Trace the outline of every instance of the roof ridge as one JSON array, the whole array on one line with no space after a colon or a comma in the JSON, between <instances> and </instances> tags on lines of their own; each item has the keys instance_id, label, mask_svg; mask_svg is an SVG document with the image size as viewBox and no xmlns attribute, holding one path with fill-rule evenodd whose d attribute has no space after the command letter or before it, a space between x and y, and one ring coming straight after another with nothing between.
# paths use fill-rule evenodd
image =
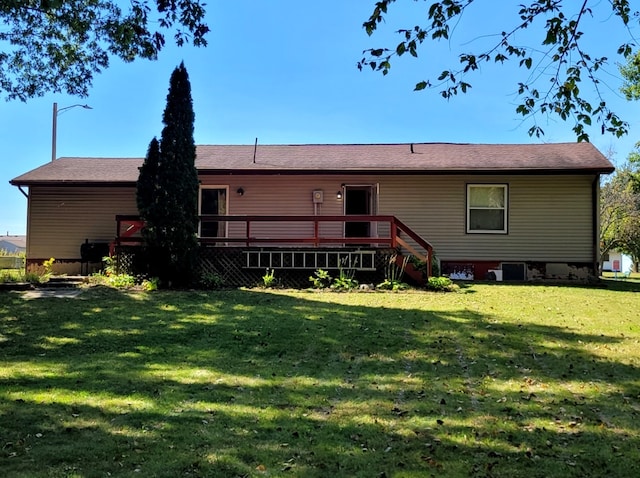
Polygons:
<instances>
[{"instance_id":1,"label":"roof ridge","mask_svg":"<svg viewBox=\"0 0 640 478\"><path fill-rule=\"evenodd\" d=\"M421 145L441 145L464 146L542 146L565 145L575 145L581 143L575 142L558 142L518 143L481 143L459 142L430 142L417 141L413 142L392 142L370 143L257 143L258 147L296 147L300 146L311 147L344 146L369 146L373 147L378 146L398 146ZM251 143L223 144L214 144L207 143L203 144L197 144L196 147L255 147L256 145Z\"/></svg>"}]
</instances>

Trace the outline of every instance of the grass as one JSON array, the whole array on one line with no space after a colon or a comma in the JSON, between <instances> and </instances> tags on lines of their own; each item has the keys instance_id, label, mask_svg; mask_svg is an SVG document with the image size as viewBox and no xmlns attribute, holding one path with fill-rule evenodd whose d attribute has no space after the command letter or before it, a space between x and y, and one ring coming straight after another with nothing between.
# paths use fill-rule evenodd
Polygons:
<instances>
[{"instance_id":1,"label":"grass","mask_svg":"<svg viewBox=\"0 0 640 478\"><path fill-rule=\"evenodd\" d=\"M76 299L25 299L18 293L0 293L0 468L4 477L208 476L215 477L430 477L627 477L640 475L640 284L629 281L606 281L607 287L590 288L541 285L471 285L454 294L420 292L360 293L254 290L207 292L130 292L94 287Z\"/></svg>"},{"instance_id":2,"label":"grass","mask_svg":"<svg viewBox=\"0 0 640 478\"><path fill-rule=\"evenodd\" d=\"M640 281L640 273L636 272L626 273L617 272L619 273L609 272L604 272L602 276L606 279L625 280Z\"/></svg>"},{"instance_id":3,"label":"grass","mask_svg":"<svg viewBox=\"0 0 640 478\"><path fill-rule=\"evenodd\" d=\"M0 284L5 283L9 283L20 282L24 280L24 271L20 269L0 269Z\"/></svg>"}]
</instances>

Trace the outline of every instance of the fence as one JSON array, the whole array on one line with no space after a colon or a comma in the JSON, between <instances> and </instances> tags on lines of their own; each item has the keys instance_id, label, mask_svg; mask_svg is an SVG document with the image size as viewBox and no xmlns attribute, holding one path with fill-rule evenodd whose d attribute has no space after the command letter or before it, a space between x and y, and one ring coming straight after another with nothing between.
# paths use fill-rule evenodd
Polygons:
<instances>
[{"instance_id":1,"label":"fence","mask_svg":"<svg viewBox=\"0 0 640 478\"><path fill-rule=\"evenodd\" d=\"M0 256L0 269L24 269L25 265L25 258L18 256Z\"/></svg>"}]
</instances>

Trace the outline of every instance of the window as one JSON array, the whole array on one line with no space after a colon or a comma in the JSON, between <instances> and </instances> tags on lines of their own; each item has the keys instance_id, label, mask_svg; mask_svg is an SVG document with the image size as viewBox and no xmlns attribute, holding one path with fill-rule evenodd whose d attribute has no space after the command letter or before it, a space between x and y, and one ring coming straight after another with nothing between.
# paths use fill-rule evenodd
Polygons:
<instances>
[{"instance_id":1,"label":"window","mask_svg":"<svg viewBox=\"0 0 640 478\"><path fill-rule=\"evenodd\" d=\"M226 237L226 221L210 221L206 220L206 216L211 215L227 215L227 187L213 186L205 186L200 188L199 203L199 215L201 216L199 232L200 237L208 238L215 237Z\"/></svg>"},{"instance_id":2,"label":"window","mask_svg":"<svg viewBox=\"0 0 640 478\"><path fill-rule=\"evenodd\" d=\"M472 185L470 183L467 187L467 233L507 233L507 185L498 185L494 184L480 185Z\"/></svg>"}]
</instances>

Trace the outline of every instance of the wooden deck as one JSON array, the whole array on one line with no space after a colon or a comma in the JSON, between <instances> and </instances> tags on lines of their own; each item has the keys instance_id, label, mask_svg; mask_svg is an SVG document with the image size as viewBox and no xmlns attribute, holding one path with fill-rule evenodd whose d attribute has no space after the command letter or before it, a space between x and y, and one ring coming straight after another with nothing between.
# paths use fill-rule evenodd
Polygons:
<instances>
[{"instance_id":1,"label":"wooden deck","mask_svg":"<svg viewBox=\"0 0 640 478\"><path fill-rule=\"evenodd\" d=\"M337 270L342 269L359 270L359 274L374 277L394 255L413 255L426 264L427 276L431 275L433 255L433 246L417 234L395 216L383 215L315 216L226 216L201 216L202 223L215 223L225 225L218 230L228 230L228 224L234 224L234 235L200 238L202 249L202 266L204 270L215 271L224 270L226 274L235 278L232 283L259 279L255 272L263 274L265 269L286 270L288 276L295 276L295 271L299 271L307 279L310 272L317 269ZM118 215L116 219L116 236L110 247L111 255L120 251L130 255L143 241L141 233L144 223L139 216ZM328 229L343 231L346 222L357 222L375 224L371 230L387 232L366 237L356 237L332 236L320 232ZM287 224L295 224L291 230L305 229L314 231L311 236L293 237L287 233ZM259 232L263 224L279 225L270 229L270 236ZM273 230L281 230L282 234L273 235Z\"/></svg>"}]
</instances>

